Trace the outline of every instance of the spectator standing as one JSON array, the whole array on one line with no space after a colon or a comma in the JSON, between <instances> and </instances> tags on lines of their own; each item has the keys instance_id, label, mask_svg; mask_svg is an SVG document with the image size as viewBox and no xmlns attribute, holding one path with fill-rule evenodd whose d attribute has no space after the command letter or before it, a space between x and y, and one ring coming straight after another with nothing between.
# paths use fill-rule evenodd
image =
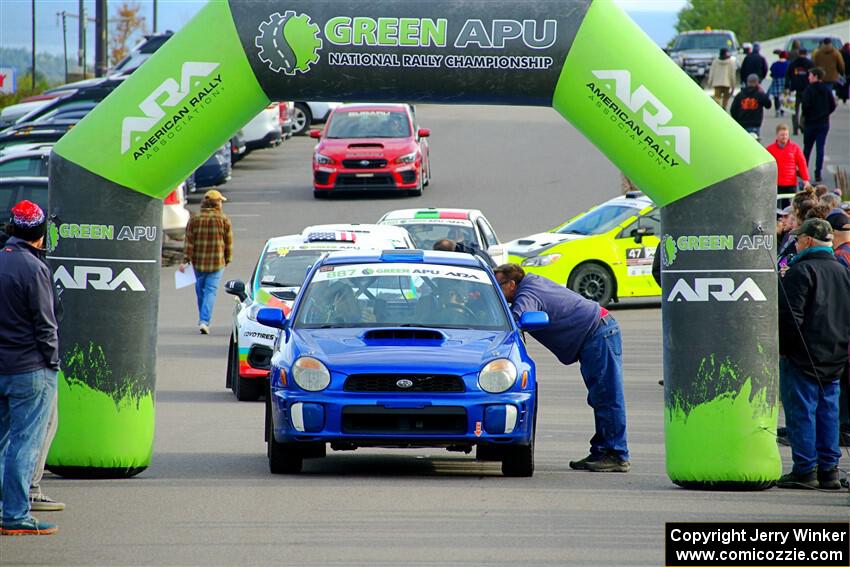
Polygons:
<instances>
[{"instance_id":1,"label":"spectator standing","mask_svg":"<svg viewBox=\"0 0 850 567\"><path fill-rule=\"evenodd\" d=\"M829 131L830 121L830 114L836 109L836 103L830 86L823 82L824 72L820 67L814 67L809 72L809 85L803 93L802 102L802 109L804 144L803 150L805 159L809 164L812 149L816 147L817 154L814 175L816 183L821 183L826 139Z\"/></svg>"},{"instance_id":2,"label":"spectator standing","mask_svg":"<svg viewBox=\"0 0 850 567\"><path fill-rule=\"evenodd\" d=\"M832 192L827 192L819 198L819 202L829 207L830 210L829 215L831 215L844 212L841 208L841 200L839 196Z\"/></svg>"},{"instance_id":3,"label":"spectator standing","mask_svg":"<svg viewBox=\"0 0 850 567\"><path fill-rule=\"evenodd\" d=\"M36 519L30 513L29 488L45 438L48 419L56 396L59 359L58 326L55 315L54 294L50 271L40 256L45 233L46 219L43 210L35 204L25 200L15 205L12 210L10 237L0 250L0 481L0 497L2 501L2 535L45 535L55 533L58 529L56 525Z\"/></svg>"},{"instance_id":4,"label":"spectator standing","mask_svg":"<svg viewBox=\"0 0 850 567\"><path fill-rule=\"evenodd\" d=\"M758 78L759 83L764 80L768 73L768 67L766 59L760 53L760 44L754 43L752 47L752 52L745 56L740 69L742 86L746 86L748 78L751 74L755 74Z\"/></svg>"},{"instance_id":5,"label":"spectator standing","mask_svg":"<svg viewBox=\"0 0 850 567\"><path fill-rule=\"evenodd\" d=\"M746 86L734 97L730 111L730 115L748 132L755 135L756 139L760 139L760 132L763 120L763 112L765 108L770 109L771 105L770 97L761 89L759 78L756 74L751 74L747 77Z\"/></svg>"},{"instance_id":6,"label":"spectator standing","mask_svg":"<svg viewBox=\"0 0 850 567\"><path fill-rule=\"evenodd\" d=\"M448 239L444 239L434 243L433 250L449 251L454 252L465 253L477 256L483 259L484 261L491 269L497 267L491 256L474 243L467 243Z\"/></svg>"},{"instance_id":7,"label":"spectator standing","mask_svg":"<svg viewBox=\"0 0 850 567\"><path fill-rule=\"evenodd\" d=\"M831 490L841 489L837 467L841 454L839 448L839 378L847 363L848 343L850 336L850 290L850 272L836 261L832 246L833 230L829 223L821 219L809 219L796 231L798 253L789 263L789 268L780 280L779 311L780 393L785 412L787 432L792 451L793 469L778 480L777 486L781 488L817 488Z\"/></svg>"},{"instance_id":8,"label":"spectator standing","mask_svg":"<svg viewBox=\"0 0 850 567\"><path fill-rule=\"evenodd\" d=\"M773 156L777 164L777 193L796 193L798 175L804 182L809 187L809 175L805 158L800 147L791 140L787 124L779 124L776 128L776 140L765 148Z\"/></svg>"},{"instance_id":9,"label":"spectator standing","mask_svg":"<svg viewBox=\"0 0 850 567\"><path fill-rule=\"evenodd\" d=\"M576 293L549 280L533 274L526 274L518 264L504 264L494 270L502 292L511 306L512 315L518 320L526 311L543 311L549 315L549 326L529 333L557 357L562 364L568 365L580 361L581 373L588 391L588 403L593 409L595 421L595 433L590 441L590 454L581 460L569 462L572 469L596 472L628 472L630 464L626 435L626 416L623 390L621 337L619 325L606 309Z\"/></svg>"},{"instance_id":10,"label":"spectator standing","mask_svg":"<svg viewBox=\"0 0 850 567\"><path fill-rule=\"evenodd\" d=\"M839 77L843 77L845 70L844 61L841 54L835 46L833 46L830 37L825 37L820 46L814 51L812 59L815 66L824 70L824 76L821 80L832 90L834 85L839 81Z\"/></svg>"},{"instance_id":11,"label":"spectator standing","mask_svg":"<svg viewBox=\"0 0 850 567\"><path fill-rule=\"evenodd\" d=\"M784 110L782 106L781 97L785 89L785 77L789 63L787 60L788 53L782 50L779 54L779 59L773 63L770 67L771 85L768 93L773 99L775 106L775 117L784 116Z\"/></svg>"},{"instance_id":12,"label":"spectator standing","mask_svg":"<svg viewBox=\"0 0 850 567\"><path fill-rule=\"evenodd\" d=\"M725 47L719 50L719 56L713 60L709 71L708 82L708 86L714 90L713 98L725 111L726 109L734 87L736 83L736 64L734 58L729 57L729 52Z\"/></svg>"},{"instance_id":13,"label":"spectator standing","mask_svg":"<svg viewBox=\"0 0 850 567\"><path fill-rule=\"evenodd\" d=\"M842 211L831 214L827 219L834 231L833 247L836 258L841 264L850 270L850 216ZM840 383L839 410L840 435L839 446L850 446L850 359L848 363ZM850 352L848 352L848 360L850 357Z\"/></svg>"},{"instance_id":14,"label":"spectator standing","mask_svg":"<svg viewBox=\"0 0 850 567\"><path fill-rule=\"evenodd\" d=\"M213 189L205 193L199 214L191 218L186 228L184 255L184 263L179 267L180 271L184 271L186 263L192 263L196 278L195 286L199 315L199 330L201 334L209 334L209 326L219 284L225 267L232 261L233 247L233 236L231 220L222 212L222 203L227 199L217 190Z\"/></svg>"},{"instance_id":15,"label":"spectator standing","mask_svg":"<svg viewBox=\"0 0 850 567\"><path fill-rule=\"evenodd\" d=\"M795 39L792 42L790 49L788 53L788 59L789 63L794 61L799 55L800 45L800 41Z\"/></svg>"},{"instance_id":16,"label":"spectator standing","mask_svg":"<svg viewBox=\"0 0 850 567\"><path fill-rule=\"evenodd\" d=\"M815 66L807 55L807 50L800 47L798 57L789 60L785 81L787 90L795 93L795 111L792 119L793 135L797 135L801 129L800 122L800 113L803 93L808 86L808 71Z\"/></svg>"}]
</instances>

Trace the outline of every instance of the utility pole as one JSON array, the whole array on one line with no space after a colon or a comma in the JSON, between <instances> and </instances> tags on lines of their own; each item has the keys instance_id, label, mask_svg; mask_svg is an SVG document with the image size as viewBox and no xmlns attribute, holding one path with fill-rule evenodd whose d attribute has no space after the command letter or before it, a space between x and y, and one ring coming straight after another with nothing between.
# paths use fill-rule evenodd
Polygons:
<instances>
[{"instance_id":1,"label":"utility pole","mask_svg":"<svg viewBox=\"0 0 850 567\"><path fill-rule=\"evenodd\" d=\"M83 78L85 78L86 56L86 24L84 0L79 0L78 7L78 67L83 69Z\"/></svg>"},{"instance_id":2,"label":"utility pole","mask_svg":"<svg viewBox=\"0 0 850 567\"><path fill-rule=\"evenodd\" d=\"M107 4L106 0L96 0L95 29L95 77L103 77L107 71L107 39L108 21Z\"/></svg>"},{"instance_id":3,"label":"utility pole","mask_svg":"<svg viewBox=\"0 0 850 567\"><path fill-rule=\"evenodd\" d=\"M56 15L60 15L62 20L63 42L63 52L64 74L64 78L66 85L68 82L68 61L67 38L66 11L63 11Z\"/></svg>"},{"instance_id":4,"label":"utility pole","mask_svg":"<svg viewBox=\"0 0 850 567\"><path fill-rule=\"evenodd\" d=\"M156 34L157 30L157 0L153 0L153 29L152 33Z\"/></svg>"},{"instance_id":5,"label":"utility pole","mask_svg":"<svg viewBox=\"0 0 850 567\"><path fill-rule=\"evenodd\" d=\"M31 77L32 84L31 89L33 93L35 92L36 78L36 21L35 0L31 0L32 29L32 46Z\"/></svg>"}]
</instances>

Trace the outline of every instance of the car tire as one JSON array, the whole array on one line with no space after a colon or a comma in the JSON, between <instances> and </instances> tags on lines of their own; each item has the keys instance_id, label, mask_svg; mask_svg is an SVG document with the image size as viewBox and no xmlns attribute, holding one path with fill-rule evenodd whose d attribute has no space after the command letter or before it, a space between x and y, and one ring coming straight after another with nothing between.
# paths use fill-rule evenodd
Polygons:
<instances>
[{"instance_id":1,"label":"car tire","mask_svg":"<svg viewBox=\"0 0 850 567\"><path fill-rule=\"evenodd\" d=\"M272 474L296 474L300 473L303 467L303 456L297 447L290 443L280 443L275 440L273 432L273 420L271 416L271 406L269 402L266 407L268 407L266 420L268 424L267 436L268 440L267 445L267 454L269 462L269 469Z\"/></svg>"},{"instance_id":2,"label":"car tire","mask_svg":"<svg viewBox=\"0 0 850 567\"><path fill-rule=\"evenodd\" d=\"M266 380L259 378L248 379L243 378L239 375L238 350L234 342L233 352L234 352L231 378L231 383L234 394L239 401L255 401L259 400L262 394Z\"/></svg>"},{"instance_id":3,"label":"car tire","mask_svg":"<svg viewBox=\"0 0 850 567\"><path fill-rule=\"evenodd\" d=\"M424 184L423 175L424 172L420 171L420 175L418 177L418 185L416 189L408 190L408 195L413 196L421 196L423 192L423 182Z\"/></svg>"},{"instance_id":4,"label":"car tire","mask_svg":"<svg viewBox=\"0 0 850 567\"><path fill-rule=\"evenodd\" d=\"M612 274L606 267L593 263L585 263L577 267L570 276L567 287L586 298L595 301L604 307L610 302L614 294L614 279Z\"/></svg>"},{"instance_id":5,"label":"car tire","mask_svg":"<svg viewBox=\"0 0 850 567\"><path fill-rule=\"evenodd\" d=\"M430 185L431 179L430 158L428 161L427 174L428 175L424 177L423 183L423 187L431 186Z\"/></svg>"},{"instance_id":6,"label":"car tire","mask_svg":"<svg viewBox=\"0 0 850 567\"><path fill-rule=\"evenodd\" d=\"M231 389L235 393L233 382L234 375L238 377L238 352L233 334L231 335L228 348L228 352L226 376L226 383L225 385L226 389Z\"/></svg>"},{"instance_id":7,"label":"car tire","mask_svg":"<svg viewBox=\"0 0 850 567\"><path fill-rule=\"evenodd\" d=\"M535 392L534 415L532 422L532 428L531 437L529 445L509 445L504 447L502 461L502 472L505 477L529 477L533 476L534 470L534 455L536 432L536 427L538 412L538 401L537 388L535 385Z\"/></svg>"},{"instance_id":8,"label":"car tire","mask_svg":"<svg viewBox=\"0 0 850 567\"><path fill-rule=\"evenodd\" d=\"M292 134L296 136L305 134L310 128L312 124L312 114L308 106L303 103L295 103L293 111L293 115L292 119L293 123L292 130Z\"/></svg>"}]
</instances>

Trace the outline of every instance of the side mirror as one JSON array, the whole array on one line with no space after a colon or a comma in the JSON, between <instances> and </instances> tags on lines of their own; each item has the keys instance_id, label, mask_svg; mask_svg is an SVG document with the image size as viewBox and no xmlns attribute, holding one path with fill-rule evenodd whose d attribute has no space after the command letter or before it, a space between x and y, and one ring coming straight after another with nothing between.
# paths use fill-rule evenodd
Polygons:
<instances>
[{"instance_id":1,"label":"side mirror","mask_svg":"<svg viewBox=\"0 0 850 567\"><path fill-rule=\"evenodd\" d=\"M237 296L239 300L244 302L247 297L245 289L245 284L240 280L230 280L225 283L224 289L226 293Z\"/></svg>"},{"instance_id":2,"label":"side mirror","mask_svg":"<svg viewBox=\"0 0 850 567\"><path fill-rule=\"evenodd\" d=\"M531 331L544 328L549 325L549 318L547 313L540 311L531 311L522 313L519 323L520 329L524 331Z\"/></svg>"},{"instance_id":3,"label":"side mirror","mask_svg":"<svg viewBox=\"0 0 850 567\"><path fill-rule=\"evenodd\" d=\"M429 137L431 132L430 129L424 128L419 128L417 133L418 137L422 138Z\"/></svg>"},{"instance_id":4,"label":"side mirror","mask_svg":"<svg viewBox=\"0 0 850 567\"><path fill-rule=\"evenodd\" d=\"M286 322L286 318L284 315L282 310L277 308L263 308L258 311L256 318L257 322L265 326L280 329L284 329Z\"/></svg>"},{"instance_id":5,"label":"side mirror","mask_svg":"<svg viewBox=\"0 0 850 567\"><path fill-rule=\"evenodd\" d=\"M654 233L652 229L648 227L640 227L632 230L631 235L633 236L636 243L641 243L644 236L654 235Z\"/></svg>"},{"instance_id":6,"label":"side mirror","mask_svg":"<svg viewBox=\"0 0 850 567\"><path fill-rule=\"evenodd\" d=\"M321 131L317 130L310 130L309 133L310 138L316 139L320 139L321 137Z\"/></svg>"}]
</instances>

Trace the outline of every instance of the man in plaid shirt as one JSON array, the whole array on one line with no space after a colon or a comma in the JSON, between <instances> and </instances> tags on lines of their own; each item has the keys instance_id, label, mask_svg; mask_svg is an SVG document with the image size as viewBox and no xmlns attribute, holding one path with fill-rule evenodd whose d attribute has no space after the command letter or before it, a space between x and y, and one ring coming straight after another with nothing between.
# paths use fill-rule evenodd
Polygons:
<instances>
[{"instance_id":1,"label":"man in plaid shirt","mask_svg":"<svg viewBox=\"0 0 850 567\"><path fill-rule=\"evenodd\" d=\"M227 200L218 190L209 190L205 194L199 215L193 216L186 227L184 262L179 269L184 272L186 262L192 264L196 277L195 287L199 313L199 329L201 334L209 334L209 325L218 287L225 267L231 262L233 237L231 221L222 213L222 202Z\"/></svg>"}]
</instances>

